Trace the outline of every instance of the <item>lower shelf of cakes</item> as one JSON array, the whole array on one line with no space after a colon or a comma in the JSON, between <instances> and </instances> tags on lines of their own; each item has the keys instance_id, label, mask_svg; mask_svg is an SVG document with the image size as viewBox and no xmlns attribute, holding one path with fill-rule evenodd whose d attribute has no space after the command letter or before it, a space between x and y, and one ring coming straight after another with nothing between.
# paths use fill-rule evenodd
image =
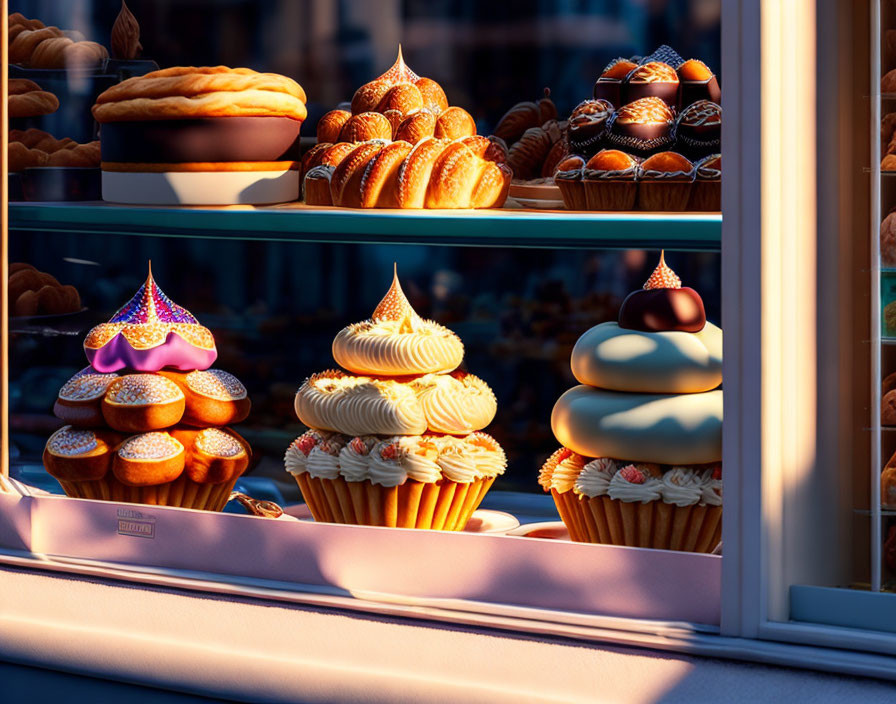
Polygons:
<instances>
[{"instance_id":1,"label":"lower shelf of cakes","mask_svg":"<svg viewBox=\"0 0 896 704\"><path fill-rule=\"evenodd\" d=\"M126 569L185 575L200 581L277 583L277 588L408 605L432 604L475 613L489 613L509 605L526 609L533 618L557 619L556 612L567 612L571 620L584 614L630 619L685 622L713 627L719 624L721 584L721 556L577 543L546 532L528 531L531 537L504 533L443 532L320 523L301 520L277 520L183 509L73 499L57 496L0 494L0 549L20 555L41 556L44 566L52 565L57 555L62 562L91 561ZM414 555L410 570L407 555Z\"/></svg>"}]
</instances>

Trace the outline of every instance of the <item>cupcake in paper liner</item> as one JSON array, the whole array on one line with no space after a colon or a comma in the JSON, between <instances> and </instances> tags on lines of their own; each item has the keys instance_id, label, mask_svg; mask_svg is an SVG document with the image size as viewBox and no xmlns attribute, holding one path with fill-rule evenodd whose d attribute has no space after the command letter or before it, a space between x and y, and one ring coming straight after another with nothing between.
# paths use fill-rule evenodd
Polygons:
<instances>
[{"instance_id":1,"label":"cupcake in paper liner","mask_svg":"<svg viewBox=\"0 0 896 704\"><path fill-rule=\"evenodd\" d=\"M303 498L316 521L332 520L327 507L320 478L312 478L308 466L309 458L313 450L325 443L329 451L344 444L339 434L310 429L291 443L285 454L284 461L286 471L290 473L297 482Z\"/></svg>"},{"instance_id":2,"label":"cupcake in paper liner","mask_svg":"<svg viewBox=\"0 0 896 704\"><path fill-rule=\"evenodd\" d=\"M687 209L696 174L694 164L685 157L675 152L661 152L650 157L639 165L637 178L639 182L637 203L639 210L672 212L683 211Z\"/></svg>"},{"instance_id":3,"label":"cupcake in paper liner","mask_svg":"<svg viewBox=\"0 0 896 704\"><path fill-rule=\"evenodd\" d=\"M580 156L573 155L564 159L558 164L553 176L555 184L559 189L567 210L583 210L587 209L583 180L583 173L586 161Z\"/></svg>"},{"instance_id":4,"label":"cupcake in paper liner","mask_svg":"<svg viewBox=\"0 0 896 704\"><path fill-rule=\"evenodd\" d=\"M710 211L715 212L721 210L721 191L722 159L720 154L713 154L696 163L696 175L688 207L688 211Z\"/></svg>"},{"instance_id":5,"label":"cupcake in paper liner","mask_svg":"<svg viewBox=\"0 0 896 704\"><path fill-rule=\"evenodd\" d=\"M626 153L615 149L607 149L599 152L588 161L583 172L584 193L588 210L603 211L626 211L635 209L638 191L637 175L638 169L638 160Z\"/></svg>"}]
</instances>

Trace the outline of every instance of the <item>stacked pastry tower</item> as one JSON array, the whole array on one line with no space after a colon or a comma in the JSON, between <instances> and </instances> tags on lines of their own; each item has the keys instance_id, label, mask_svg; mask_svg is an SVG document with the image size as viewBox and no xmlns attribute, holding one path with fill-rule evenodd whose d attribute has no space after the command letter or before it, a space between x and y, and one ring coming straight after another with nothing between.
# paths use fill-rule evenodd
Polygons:
<instances>
[{"instance_id":1,"label":"stacked pastry tower","mask_svg":"<svg viewBox=\"0 0 896 704\"><path fill-rule=\"evenodd\" d=\"M447 97L437 82L414 73L404 62L399 48L398 59L388 71L357 90L351 102L351 110L337 109L323 115L317 126L317 144L301 159L305 200L308 205L333 205L358 208L483 208L501 207L506 199L513 171L506 165L507 149L503 141L477 136L474 119L462 108L448 105Z\"/></svg>"},{"instance_id":2,"label":"stacked pastry tower","mask_svg":"<svg viewBox=\"0 0 896 704\"><path fill-rule=\"evenodd\" d=\"M170 300L157 286L150 272L144 285L108 322L92 329L83 344L90 365L70 379L61 389L53 412L67 424L53 434L46 445L43 457L45 469L57 479L70 497L175 506L219 511L223 508L236 481L248 466L251 450L245 440L227 426L245 420L251 405L245 388L231 373L209 368L217 357L213 335L186 310Z\"/></svg>"},{"instance_id":3,"label":"stacked pastry tower","mask_svg":"<svg viewBox=\"0 0 896 704\"><path fill-rule=\"evenodd\" d=\"M576 343L571 358L572 373L582 384L566 392L555 405L551 421L555 436L563 446L542 467L539 482L552 496L573 540L642 547L703 552L713 551L720 539L722 502L721 461L722 395L722 331L707 320L699 293L684 286L660 256L660 263L643 288L629 295L620 309L619 323L605 322L587 331Z\"/></svg>"},{"instance_id":4,"label":"stacked pastry tower","mask_svg":"<svg viewBox=\"0 0 896 704\"><path fill-rule=\"evenodd\" d=\"M343 328L333 342L333 357L347 371L331 370L309 377L298 391L294 404L298 418L311 429L293 442L285 455L285 469L294 476L316 521L440 530L462 530L496 478L507 467L504 452L493 438L482 432L496 413L496 399L485 381L457 369L463 358L463 345L455 334L433 321L420 319L400 288L396 272L391 287L369 320Z\"/></svg>"}]
</instances>

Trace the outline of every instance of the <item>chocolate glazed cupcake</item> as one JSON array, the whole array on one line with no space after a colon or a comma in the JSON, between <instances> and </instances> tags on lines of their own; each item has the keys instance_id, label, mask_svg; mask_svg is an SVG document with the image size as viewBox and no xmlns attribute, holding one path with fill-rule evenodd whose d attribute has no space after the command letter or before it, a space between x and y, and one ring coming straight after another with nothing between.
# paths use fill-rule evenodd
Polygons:
<instances>
[{"instance_id":1,"label":"chocolate glazed cupcake","mask_svg":"<svg viewBox=\"0 0 896 704\"><path fill-rule=\"evenodd\" d=\"M704 63L696 59L691 59L679 65L677 72L681 87L680 92L680 105L684 107L699 100L708 100L715 103L720 103L721 97L720 87L717 78Z\"/></svg>"},{"instance_id":2,"label":"chocolate glazed cupcake","mask_svg":"<svg viewBox=\"0 0 896 704\"><path fill-rule=\"evenodd\" d=\"M637 63L627 59L617 58L606 67L595 83L593 90L593 98L597 100L603 99L608 101L615 107L622 105L621 94L622 82L629 73L637 67Z\"/></svg>"},{"instance_id":3,"label":"chocolate glazed cupcake","mask_svg":"<svg viewBox=\"0 0 896 704\"><path fill-rule=\"evenodd\" d=\"M639 182L638 197L639 209L647 211L683 211L687 209L695 176L695 169L693 164L683 156L674 152L662 152L647 159L639 165L637 178Z\"/></svg>"},{"instance_id":4,"label":"chocolate glazed cupcake","mask_svg":"<svg viewBox=\"0 0 896 704\"><path fill-rule=\"evenodd\" d=\"M618 150L603 150L589 160L583 173L584 192L588 210L613 211L625 211L634 209L637 198L638 187L637 178L637 160L628 154Z\"/></svg>"},{"instance_id":5,"label":"chocolate glazed cupcake","mask_svg":"<svg viewBox=\"0 0 896 704\"><path fill-rule=\"evenodd\" d=\"M656 97L664 101L670 108L674 109L678 106L680 82L676 70L668 64L660 61L650 61L635 68L626 78L622 86L622 96L628 103L647 97Z\"/></svg>"},{"instance_id":6,"label":"chocolate glazed cupcake","mask_svg":"<svg viewBox=\"0 0 896 704\"><path fill-rule=\"evenodd\" d=\"M694 211L721 211L721 154L715 154L702 159L696 166L696 176L687 210Z\"/></svg>"},{"instance_id":7,"label":"chocolate glazed cupcake","mask_svg":"<svg viewBox=\"0 0 896 704\"><path fill-rule=\"evenodd\" d=\"M673 142L674 112L664 101L657 97L646 97L623 106L610 118L608 125L607 142L614 147L645 156L669 148Z\"/></svg>"},{"instance_id":8,"label":"chocolate glazed cupcake","mask_svg":"<svg viewBox=\"0 0 896 704\"><path fill-rule=\"evenodd\" d=\"M722 109L718 104L705 100L700 100L688 106L680 115L677 121L675 132L675 136L678 149L692 160L697 160L706 156L719 153L721 146L721 125Z\"/></svg>"},{"instance_id":9,"label":"chocolate glazed cupcake","mask_svg":"<svg viewBox=\"0 0 896 704\"><path fill-rule=\"evenodd\" d=\"M553 175L554 181L560 190L567 210L583 210L587 209L583 180L583 173L586 161L580 156L574 155L566 158L559 163Z\"/></svg>"},{"instance_id":10,"label":"chocolate glazed cupcake","mask_svg":"<svg viewBox=\"0 0 896 704\"><path fill-rule=\"evenodd\" d=\"M568 120L568 139L570 147L573 153L582 155L586 159L594 155L600 148L607 129L607 123L614 110L613 106L609 101L601 99L597 100L585 100L574 109Z\"/></svg>"}]
</instances>

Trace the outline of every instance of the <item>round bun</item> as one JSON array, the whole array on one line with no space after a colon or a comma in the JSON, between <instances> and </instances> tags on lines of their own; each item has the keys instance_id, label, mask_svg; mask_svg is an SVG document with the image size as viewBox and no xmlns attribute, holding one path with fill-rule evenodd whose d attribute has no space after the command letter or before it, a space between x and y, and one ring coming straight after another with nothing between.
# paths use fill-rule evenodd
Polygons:
<instances>
[{"instance_id":1,"label":"round bun","mask_svg":"<svg viewBox=\"0 0 896 704\"><path fill-rule=\"evenodd\" d=\"M666 173L689 172L693 170L694 166L687 158L675 152L667 151L653 155L641 163L641 172L654 171Z\"/></svg>"},{"instance_id":2,"label":"round bun","mask_svg":"<svg viewBox=\"0 0 896 704\"><path fill-rule=\"evenodd\" d=\"M92 481L100 479L106 475L111 466L114 451L124 437L109 430L97 430L79 429L66 425L55 432L47 441L43 455L43 464L49 474L61 481Z\"/></svg>"},{"instance_id":3,"label":"round bun","mask_svg":"<svg viewBox=\"0 0 896 704\"><path fill-rule=\"evenodd\" d=\"M176 384L162 376L154 374L134 374L122 377L114 381L109 385L101 403L102 414L107 424L112 428L123 432L140 433L170 427L178 423L184 414L185 406L185 395Z\"/></svg>"},{"instance_id":4,"label":"round bun","mask_svg":"<svg viewBox=\"0 0 896 704\"><path fill-rule=\"evenodd\" d=\"M635 62L625 59L617 59L605 68L600 77L602 79L622 80L638 66Z\"/></svg>"},{"instance_id":5,"label":"round bun","mask_svg":"<svg viewBox=\"0 0 896 704\"><path fill-rule=\"evenodd\" d=\"M678 75L675 70L669 65L663 62L657 61L651 61L637 67L628 76L629 83L673 83L677 84L679 81Z\"/></svg>"},{"instance_id":6,"label":"round bun","mask_svg":"<svg viewBox=\"0 0 896 704\"><path fill-rule=\"evenodd\" d=\"M116 478L124 484L131 486L148 486L166 483L177 479L185 469L185 447L167 432L149 432L129 437L119 446L113 459L112 468Z\"/></svg>"},{"instance_id":7,"label":"round bun","mask_svg":"<svg viewBox=\"0 0 896 704\"><path fill-rule=\"evenodd\" d=\"M89 367L77 374L66 382L60 390L54 406L54 414L66 423L78 427L95 427L103 424L104 420L101 408L101 402L111 384L120 377L117 373L105 374L96 373Z\"/></svg>"},{"instance_id":8,"label":"round bun","mask_svg":"<svg viewBox=\"0 0 896 704\"><path fill-rule=\"evenodd\" d=\"M180 388L185 397L185 410L180 422L188 425L202 427L221 426L239 423L247 417L251 408L251 403L245 387L234 375L222 370L212 369L186 372L163 370L159 374L173 382Z\"/></svg>"},{"instance_id":9,"label":"round bun","mask_svg":"<svg viewBox=\"0 0 896 704\"><path fill-rule=\"evenodd\" d=\"M605 149L594 155L588 162L584 168L595 171L624 171L632 168L636 166L638 162L630 155L622 151L613 149Z\"/></svg>"},{"instance_id":10,"label":"round bun","mask_svg":"<svg viewBox=\"0 0 896 704\"><path fill-rule=\"evenodd\" d=\"M710 69L701 61L696 59L689 59L679 66L677 70L680 81L690 81L701 82L710 80L714 75Z\"/></svg>"},{"instance_id":11,"label":"round bun","mask_svg":"<svg viewBox=\"0 0 896 704\"><path fill-rule=\"evenodd\" d=\"M240 476L248 467L251 452L248 443L230 428L208 428L200 429L176 428L169 431L170 436L182 445L185 451L185 471L192 481L205 484L218 484L232 480Z\"/></svg>"},{"instance_id":12,"label":"round bun","mask_svg":"<svg viewBox=\"0 0 896 704\"><path fill-rule=\"evenodd\" d=\"M634 462L687 465L721 461L723 398L721 390L677 395L626 393L596 389L589 386L576 386L562 395L552 411L551 424L555 436L562 445L585 457L606 457Z\"/></svg>"},{"instance_id":13,"label":"round bun","mask_svg":"<svg viewBox=\"0 0 896 704\"><path fill-rule=\"evenodd\" d=\"M594 326L578 339L571 356L571 366L574 377L582 384L609 390L637 393L670 394L688 394L710 391L722 383L722 330L708 322L698 333L676 332L648 332L622 329L615 321Z\"/></svg>"}]
</instances>

